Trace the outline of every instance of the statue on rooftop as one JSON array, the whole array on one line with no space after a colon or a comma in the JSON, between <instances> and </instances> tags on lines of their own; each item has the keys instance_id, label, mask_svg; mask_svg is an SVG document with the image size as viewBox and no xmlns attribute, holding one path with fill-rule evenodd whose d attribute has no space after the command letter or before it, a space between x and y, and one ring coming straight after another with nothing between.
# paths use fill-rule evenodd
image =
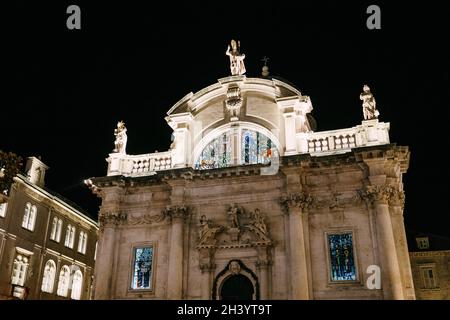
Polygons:
<instances>
[{"instance_id":1,"label":"statue on rooftop","mask_svg":"<svg viewBox=\"0 0 450 320\"><path fill-rule=\"evenodd\" d=\"M363 107L364 120L370 120L378 118L379 114L379 112L376 108L376 102L374 97L370 90L369 86L368 85L364 85L363 89L363 93L361 93L360 98L363 102L362 107L363 105Z\"/></svg>"},{"instance_id":2,"label":"statue on rooftop","mask_svg":"<svg viewBox=\"0 0 450 320\"><path fill-rule=\"evenodd\" d=\"M114 134L116 138L114 143L116 148L112 151L116 153L126 154L127 135L126 132L127 130L123 121L119 121L117 124L117 128L114 130Z\"/></svg>"},{"instance_id":3,"label":"statue on rooftop","mask_svg":"<svg viewBox=\"0 0 450 320\"><path fill-rule=\"evenodd\" d=\"M245 54L241 54L239 50L240 48L240 41L236 42L235 40L231 40L231 49L229 44L226 53L226 55L228 55L230 59L230 66L231 74L234 75L241 75L245 74L246 70L244 64Z\"/></svg>"}]
</instances>

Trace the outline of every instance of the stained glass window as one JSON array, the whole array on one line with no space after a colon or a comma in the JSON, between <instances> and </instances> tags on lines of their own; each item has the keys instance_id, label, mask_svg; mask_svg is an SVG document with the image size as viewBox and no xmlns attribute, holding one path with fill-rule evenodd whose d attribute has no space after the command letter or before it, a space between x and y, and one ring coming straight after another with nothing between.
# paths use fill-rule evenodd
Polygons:
<instances>
[{"instance_id":1,"label":"stained glass window","mask_svg":"<svg viewBox=\"0 0 450 320\"><path fill-rule=\"evenodd\" d=\"M332 234L328 235L328 243L330 256L331 268L331 281L356 281L356 269L354 259L352 233L343 233L341 234Z\"/></svg>"},{"instance_id":2,"label":"stained glass window","mask_svg":"<svg viewBox=\"0 0 450 320\"><path fill-rule=\"evenodd\" d=\"M152 289L152 284L153 262L153 247L142 247L138 248L134 248L133 272L132 283L131 285L132 289Z\"/></svg>"},{"instance_id":3,"label":"stained glass window","mask_svg":"<svg viewBox=\"0 0 450 320\"><path fill-rule=\"evenodd\" d=\"M259 164L257 163L265 164L269 163L273 152L272 147L272 141L266 136L260 132L244 129L242 132L241 160L243 164Z\"/></svg>"},{"instance_id":4,"label":"stained glass window","mask_svg":"<svg viewBox=\"0 0 450 320\"><path fill-rule=\"evenodd\" d=\"M209 143L203 150L195 165L195 169L210 169L217 168L226 167L231 165L231 144L230 133L226 132L220 136Z\"/></svg>"}]
</instances>

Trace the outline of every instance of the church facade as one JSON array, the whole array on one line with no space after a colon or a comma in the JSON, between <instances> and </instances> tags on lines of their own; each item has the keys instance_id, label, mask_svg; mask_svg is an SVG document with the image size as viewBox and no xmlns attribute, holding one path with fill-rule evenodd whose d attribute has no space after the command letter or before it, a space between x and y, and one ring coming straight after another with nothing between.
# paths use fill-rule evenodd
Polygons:
<instances>
[{"instance_id":1,"label":"church facade","mask_svg":"<svg viewBox=\"0 0 450 320\"><path fill-rule=\"evenodd\" d=\"M166 120L173 130L173 141L169 151L137 155L126 154L126 129L122 121L116 130L116 149L109 155L107 176L88 179L86 183L102 200L99 216L100 225L93 293L94 299L415 299L415 295L403 218L404 197L402 175L408 170L410 151L389 141L389 123L379 122L374 98L367 86L362 95L364 120L353 127L339 130L315 132L315 122L310 113L313 108L310 98L288 83L265 75L259 78L247 78L232 60L234 55L242 58L235 43L232 52L227 50L233 74L196 93L189 93L168 111Z\"/></svg>"}]
</instances>

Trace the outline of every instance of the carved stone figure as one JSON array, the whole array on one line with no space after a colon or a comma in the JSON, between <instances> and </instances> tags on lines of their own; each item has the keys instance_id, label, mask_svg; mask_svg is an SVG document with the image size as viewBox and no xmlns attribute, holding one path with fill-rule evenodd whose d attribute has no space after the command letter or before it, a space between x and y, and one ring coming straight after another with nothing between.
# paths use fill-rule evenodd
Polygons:
<instances>
[{"instance_id":1,"label":"carved stone figure","mask_svg":"<svg viewBox=\"0 0 450 320\"><path fill-rule=\"evenodd\" d=\"M252 222L255 227L255 228L259 229L262 233L267 234L267 228L265 223L264 218L259 209L255 209L254 213L253 214L253 220Z\"/></svg>"},{"instance_id":2,"label":"carved stone figure","mask_svg":"<svg viewBox=\"0 0 450 320\"><path fill-rule=\"evenodd\" d=\"M245 74L246 70L244 64L245 54L241 54L239 51L240 47L240 42L235 43L237 42L235 40L231 40L231 49L229 44L226 53L226 55L228 55L230 59L230 66L231 74L234 75L241 75Z\"/></svg>"},{"instance_id":3,"label":"carved stone figure","mask_svg":"<svg viewBox=\"0 0 450 320\"><path fill-rule=\"evenodd\" d=\"M228 88L227 95L226 106L227 108L230 113L230 121L234 121L238 120L238 118L241 106L242 106L243 100L241 96L240 88L237 86L232 86Z\"/></svg>"},{"instance_id":4,"label":"carved stone figure","mask_svg":"<svg viewBox=\"0 0 450 320\"><path fill-rule=\"evenodd\" d=\"M228 214L230 215L231 223L231 228L239 228L240 225L238 216L241 212L240 208L235 204L233 204L230 208Z\"/></svg>"},{"instance_id":5,"label":"carved stone figure","mask_svg":"<svg viewBox=\"0 0 450 320\"><path fill-rule=\"evenodd\" d=\"M224 227L222 226L211 226L210 222L206 217L205 215L202 215L199 222L199 245L212 244L214 244L209 242L214 242L214 240L216 236L216 234L222 231Z\"/></svg>"},{"instance_id":6,"label":"carved stone figure","mask_svg":"<svg viewBox=\"0 0 450 320\"><path fill-rule=\"evenodd\" d=\"M364 85L363 89L363 93L361 93L360 98L363 102L362 107L363 105L363 109L364 119L366 120L370 120L378 118L379 114L379 112L376 108L376 102L374 97L370 90L369 86L365 85Z\"/></svg>"},{"instance_id":7,"label":"carved stone figure","mask_svg":"<svg viewBox=\"0 0 450 320\"><path fill-rule=\"evenodd\" d=\"M229 270L231 274L235 275L239 274L241 269L240 265L238 261L231 261L229 266Z\"/></svg>"},{"instance_id":8,"label":"carved stone figure","mask_svg":"<svg viewBox=\"0 0 450 320\"><path fill-rule=\"evenodd\" d=\"M115 143L115 148L113 152L117 153L126 154L127 135L126 132L127 130L123 121L121 121L117 123L117 127L114 132L115 138L116 136Z\"/></svg>"}]
</instances>

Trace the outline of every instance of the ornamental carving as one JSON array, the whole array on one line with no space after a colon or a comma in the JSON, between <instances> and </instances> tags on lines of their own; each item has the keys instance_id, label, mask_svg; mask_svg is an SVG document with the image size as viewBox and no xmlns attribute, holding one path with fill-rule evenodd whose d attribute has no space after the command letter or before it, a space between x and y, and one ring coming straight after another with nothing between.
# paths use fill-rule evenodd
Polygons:
<instances>
[{"instance_id":1,"label":"ornamental carving","mask_svg":"<svg viewBox=\"0 0 450 320\"><path fill-rule=\"evenodd\" d=\"M215 224L204 215L200 218L198 226L199 227L198 248L223 248L246 247L265 245L270 245L271 241L264 216L259 209L255 209L255 211L246 213L243 208L233 203L227 211L228 217L228 225Z\"/></svg>"},{"instance_id":2,"label":"ornamental carving","mask_svg":"<svg viewBox=\"0 0 450 320\"><path fill-rule=\"evenodd\" d=\"M381 186L367 186L358 192L360 196L363 200L370 202L376 202L386 204L395 205L399 205L403 206L405 198L404 192L397 189L391 186Z\"/></svg>"},{"instance_id":3,"label":"ornamental carving","mask_svg":"<svg viewBox=\"0 0 450 320\"><path fill-rule=\"evenodd\" d=\"M183 220L187 217L188 213L188 209L186 206L182 205L173 205L171 206L167 206L165 210L163 212L164 215L172 219L183 219Z\"/></svg>"},{"instance_id":4,"label":"ornamental carving","mask_svg":"<svg viewBox=\"0 0 450 320\"><path fill-rule=\"evenodd\" d=\"M312 204L313 200L313 199L310 195L310 194L303 192L299 193L293 193L289 195L285 196L284 196L280 199L280 203L283 208L289 213L289 209L296 208L306 209Z\"/></svg>"},{"instance_id":5,"label":"ornamental carving","mask_svg":"<svg viewBox=\"0 0 450 320\"><path fill-rule=\"evenodd\" d=\"M147 214L140 216L134 217L136 216L129 216L128 219L128 224L133 225L151 224L154 223L162 222L166 217L165 211L163 211L159 214L153 215Z\"/></svg>"},{"instance_id":6,"label":"ornamental carving","mask_svg":"<svg viewBox=\"0 0 450 320\"><path fill-rule=\"evenodd\" d=\"M122 224L127 223L127 215L125 212L115 211L102 211L104 212L100 212L98 220L99 220L100 227L111 226L116 226Z\"/></svg>"}]
</instances>

